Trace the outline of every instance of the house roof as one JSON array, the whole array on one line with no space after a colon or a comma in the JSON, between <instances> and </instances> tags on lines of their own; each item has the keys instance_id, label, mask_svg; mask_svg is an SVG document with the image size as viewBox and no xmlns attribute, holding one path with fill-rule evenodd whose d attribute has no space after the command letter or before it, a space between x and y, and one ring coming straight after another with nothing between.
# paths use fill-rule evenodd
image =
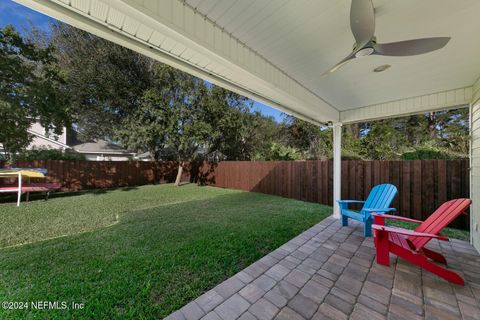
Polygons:
<instances>
[{"instance_id":1,"label":"house roof","mask_svg":"<svg viewBox=\"0 0 480 320\"><path fill-rule=\"evenodd\" d=\"M119 154L130 155L135 153L127 150L117 145L102 139L97 140L89 142L75 144L72 147L76 152L81 153L98 153L115 154Z\"/></svg>"}]
</instances>

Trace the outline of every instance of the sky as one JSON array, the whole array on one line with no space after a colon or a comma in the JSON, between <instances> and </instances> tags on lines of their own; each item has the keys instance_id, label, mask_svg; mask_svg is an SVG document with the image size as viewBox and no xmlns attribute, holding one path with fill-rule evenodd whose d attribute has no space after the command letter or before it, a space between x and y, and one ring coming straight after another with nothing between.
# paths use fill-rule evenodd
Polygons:
<instances>
[{"instance_id":1,"label":"sky","mask_svg":"<svg viewBox=\"0 0 480 320\"><path fill-rule=\"evenodd\" d=\"M9 0L0 0L0 27L3 27L9 24L13 25L19 32L23 32L33 26L41 31L48 32L50 24L55 21L54 19ZM264 115L273 117L277 122L281 122L283 119L283 113L259 102L254 101L253 109L259 111Z\"/></svg>"},{"instance_id":2,"label":"sky","mask_svg":"<svg viewBox=\"0 0 480 320\"><path fill-rule=\"evenodd\" d=\"M26 29L30 29L31 24L42 31L48 31L50 23L54 21L54 19L39 13L28 8L18 4L10 0L0 0L0 27L3 27L9 24L13 25L18 31L22 32Z\"/></svg>"}]
</instances>

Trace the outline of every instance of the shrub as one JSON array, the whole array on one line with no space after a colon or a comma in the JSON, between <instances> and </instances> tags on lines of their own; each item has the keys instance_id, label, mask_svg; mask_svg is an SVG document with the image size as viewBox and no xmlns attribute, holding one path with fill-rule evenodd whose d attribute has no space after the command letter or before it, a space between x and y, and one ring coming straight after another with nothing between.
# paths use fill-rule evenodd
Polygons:
<instances>
[{"instance_id":1,"label":"shrub","mask_svg":"<svg viewBox=\"0 0 480 320\"><path fill-rule=\"evenodd\" d=\"M423 148L418 148L414 150L405 152L401 156L401 160L430 160L441 159L445 160L454 159L462 159L467 157L461 154L454 153L449 151L435 148L421 147Z\"/></svg>"},{"instance_id":2,"label":"shrub","mask_svg":"<svg viewBox=\"0 0 480 320\"><path fill-rule=\"evenodd\" d=\"M349 150L342 148L342 160L363 160L363 158L358 154L355 151ZM333 159L332 157L331 159Z\"/></svg>"},{"instance_id":3,"label":"shrub","mask_svg":"<svg viewBox=\"0 0 480 320\"><path fill-rule=\"evenodd\" d=\"M17 161L24 161L45 160L85 160L84 155L71 151L64 151L52 149L33 149L31 150L25 150L20 153L15 155L14 160Z\"/></svg>"}]
</instances>

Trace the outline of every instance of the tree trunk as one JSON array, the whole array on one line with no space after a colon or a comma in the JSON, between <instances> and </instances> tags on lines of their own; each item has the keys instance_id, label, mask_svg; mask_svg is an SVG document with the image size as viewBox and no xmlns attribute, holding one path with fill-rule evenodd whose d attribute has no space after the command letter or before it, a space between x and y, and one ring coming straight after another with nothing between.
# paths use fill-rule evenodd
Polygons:
<instances>
[{"instance_id":1,"label":"tree trunk","mask_svg":"<svg viewBox=\"0 0 480 320\"><path fill-rule=\"evenodd\" d=\"M428 116L428 127L430 138L434 138L436 133L436 131L437 121L435 112L430 112Z\"/></svg>"},{"instance_id":2,"label":"tree trunk","mask_svg":"<svg viewBox=\"0 0 480 320\"><path fill-rule=\"evenodd\" d=\"M360 138L360 124L358 123L353 123L355 124L351 124L352 135L355 140L359 140Z\"/></svg>"},{"instance_id":3,"label":"tree trunk","mask_svg":"<svg viewBox=\"0 0 480 320\"><path fill-rule=\"evenodd\" d=\"M185 162L180 162L179 165L177 175L174 186L179 186L181 179L183 171L184 163Z\"/></svg>"}]
</instances>

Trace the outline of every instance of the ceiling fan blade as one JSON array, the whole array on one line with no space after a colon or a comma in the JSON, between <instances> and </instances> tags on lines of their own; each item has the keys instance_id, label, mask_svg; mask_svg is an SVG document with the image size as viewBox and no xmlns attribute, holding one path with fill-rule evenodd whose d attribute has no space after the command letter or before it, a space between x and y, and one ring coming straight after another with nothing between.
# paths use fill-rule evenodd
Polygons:
<instances>
[{"instance_id":1,"label":"ceiling fan blade","mask_svg":"<svg viewBox=\"0 0 480 320\"><path fill-rule=\"evenodd\" d=\"M334 72L343 66L351 60L355 58L355 57L354 53L351 53L351 54L338 63L334 66L328 70L322 73L321 76L323 76L330 73Z\"/></svg>"},{"instance_id":2,"label":"ceiling fan blade","mask_svg":"<svg viewBox=\"0 0 480 320\"><path fill-rule=\"evenodd\" d=\"M434 51L443 48L449 41L451 37L435 37L433 38L428 38L409 40L397 42L388 43L380 44L375 44L374 47L375 53L373 54L388 56L407 56L418 55Z\"/></svg>"},{"instance_id":3,"label":"ceiling fan blade","mask_svg":"<svg viewBox=\"0 0 480 320\"><path fill-rule=\"evenodd\" d=\"M374 35L375 29L375 22L374 9L373 5L372 0L352 0L350 15L350 24L351 30L353 34L357 45L356 48L360 49L371 41Z\"/></svg>"}]
</instances>

